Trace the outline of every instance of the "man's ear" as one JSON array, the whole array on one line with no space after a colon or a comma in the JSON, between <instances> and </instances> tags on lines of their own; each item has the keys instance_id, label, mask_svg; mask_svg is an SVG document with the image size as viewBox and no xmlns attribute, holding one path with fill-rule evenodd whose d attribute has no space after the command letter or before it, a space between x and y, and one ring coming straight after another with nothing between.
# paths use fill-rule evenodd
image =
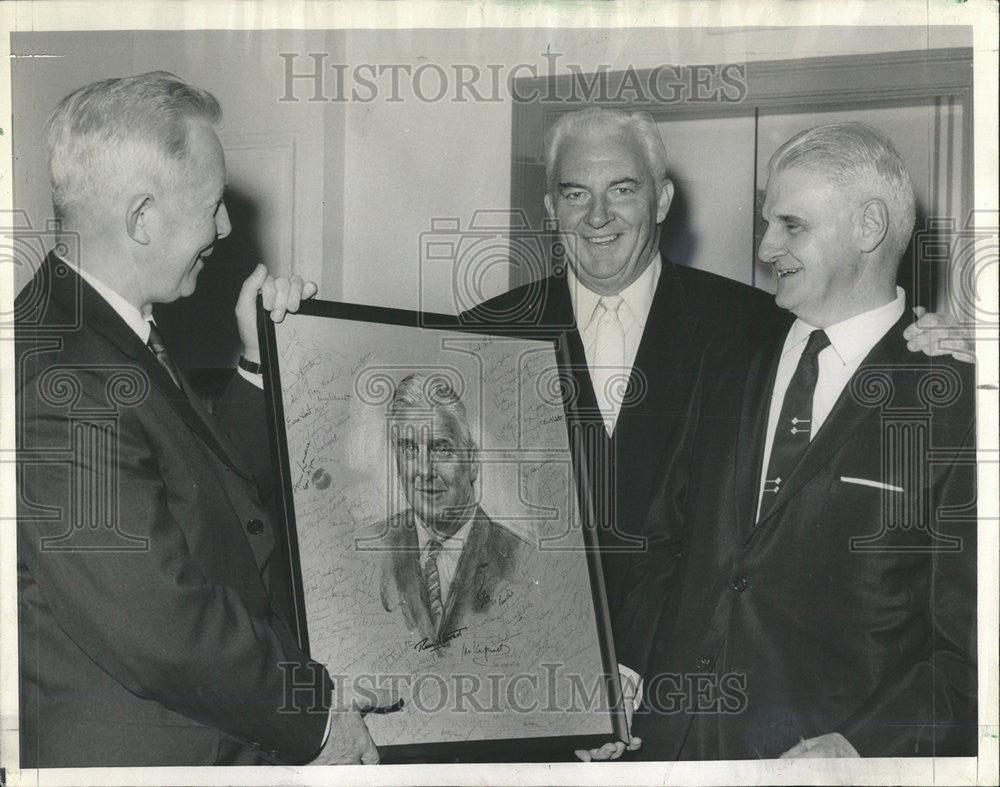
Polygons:
<instances>
[{"instance_id":1,"label":"man's ear","mask_svg":"<svg viewBox=\"0 0 1000 787\"><path fill-rule=\"evenodd\" d=\"M875 250L883 241L887 234L889 226L889 214L888 209L884 201L878 198L873 198L862 204L860 208L859 217L860 247L863 252L869 253Z\"/></svg>"},{"instance_id":2,"label":"man's ear","mask_svg":"<svg viewBox=\"0 0 1000 787\"><path fill-rule=\"evenodd\" d=\"M142 245L148 245L151 240L149 211L153 202L153 195L146 193L133 196L128 203L126 209L126 227L129 237Z\"/></svg>"},{"instance_id":3,"label":"man's ear","mask_svg":"<svg viewBox=\"0 0 1000 787\"><path fill-rule=\"evenodd\" d=\"M674 185L668 178L659 188L657 204L657 224L661 223L667 215L674 195Z\"/></svg>"}]
</instances>

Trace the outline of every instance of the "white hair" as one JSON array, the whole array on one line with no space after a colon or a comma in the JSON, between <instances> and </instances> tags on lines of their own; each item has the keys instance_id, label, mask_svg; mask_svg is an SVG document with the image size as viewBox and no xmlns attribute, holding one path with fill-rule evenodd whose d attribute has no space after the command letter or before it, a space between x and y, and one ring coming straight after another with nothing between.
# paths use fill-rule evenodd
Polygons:
<instances>
[{"instance_id":1,"label":"white hair","mask_svg":"<svg viewBox=\"0 0 1000 787\"><path fill-rule=\"evenodd\" d=\"M768 166L770 175L798 167L828 174L845 193L855 194L861 201L874 196L884 201L889 212L888 248L898 260L904 253L911 237L915 219L915 199L912 183L904 161L888 137L877 129L859 122L849 122L819 126L800 132L784 143L772 156Z\"/></svg>"},{"instance_id":2,"label":"white hair","mask_svg":"<svg viewBox=\"0 0 1000 787\"><path fill-rule=\"evenodd\" d=\"M649 113L640 111L630 113L617 109L609 109L594 106L562 115L546 133L544 142L546 178L548 193L554 193L556 175L555 168L560 148L565 140L574 136L595 131L632 134L643 149L647 164L655 179L655 185L659 188L667 179L667 159L665 149L653 118Z\"/></svg>"},{"instance_id":3,"label":"white hair","mask_svg":"<svg viewBox=\"0 0 1000 787\"><path fill-rule=\"evenodd\" d=\"M476 448L468 423L466 407L455 390L444 379L418 374L410 374L401 380L394 391L388 409L390 419L405 414L406 410L418 408L427 412L439 412L444 415L452 426L459 446L468 449Z\"/></svg>"},{"instance_id":4,"label":"white hair","mask_svg":"<svg viewBox=\"0 0 1000 787\"><path fill-rule=\"evenodd\" d=\"M144 177L160 178L188 156L189 127L192 120L215 124L221 116L220 105L211 94L167 72L158 71L131 77L109 79L82 87L63 99L49 118L45 129L49 152L49 169L53 203L57 216L76 223L93 205L102 206L109 189L121 188L123 183Z\"/></svg>"}]
</instances>

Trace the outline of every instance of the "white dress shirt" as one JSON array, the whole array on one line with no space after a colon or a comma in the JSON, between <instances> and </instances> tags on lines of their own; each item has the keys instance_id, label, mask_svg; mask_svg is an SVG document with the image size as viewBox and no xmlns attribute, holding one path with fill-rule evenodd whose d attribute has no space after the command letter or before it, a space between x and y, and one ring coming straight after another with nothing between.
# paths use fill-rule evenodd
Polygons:
<instances>
[{"instance_id":1,"label":"white dress shirt","mask_svg":"<svg viewBox=\"0 0 1000 787\"><path fill-rule=\"evenodd\" d=\"M830 344L818 354L818 377L813 399L812 419L809 437L810 442L819 431L851 378L867 355L904 313L905 303L904 291L897 287L895 299L881 306L825 328ZM758 497L758 516L777 423L788 386L801 358L811 332L818 328L796 318L786 337L776 375L770 406Z\"/></svg>"},{"instance_id":2,"label":"white dress shirt","mask_svg":"<svg viewBox=\"0 0 1000 787\"><path fill-rule=\"evenodd\" d=\"M416 532L420 553L420 565L424 571L429 551L429 543L432 539L440 542L442 547L437 556L437 566L439 578L442 604L446 605L449 591L455 575L458 564L475 515L470 514L468 521L457 530L451 537L442 541L439 535L433 532L414 512L414 519L416 523Z\"/></svg>"},{"instance_id":3,"label":"white dress shirt","mask_svg":"<svg viewBox=\"0 0 1000 787\"><path fill-rule=\"evenodd\" d=\"M661 256L658 252L653 260L636 280L618 294L623 300L617 312L624 332L625 351L620 372L626 379L631 373L647 320L662 268ZM592 381L596 387L599 382L594 370L595 364L597 326L602 312L599 306L601 296L584 286L569 267L567 271L567 280L576 323L584 346L586 358ZM612 430L620 412L621 401L613 401L612 406L614 411L611 415Z\"/></svg>"},{"instance_id":4,"label":"white dress shirt","mask_svg":"<svg viewBox=\"0 0 1000 787\"><path fill-rule=\"evenodd\" d=\"M148 343L150 331L149 325L153 320L151 312L146 317L134 306L100 280L82 269L77 269L80 275L116 312L137 335L144 344ZM263 375L249 372L239 367L236 371L246 380L259 389L263 390Z\"/></svg>"},{"instance_id":5,"label":"white dress shirt","mask_svg":"<svg viewBox=\"0 0 1000 787\"><path fill-rule=\"evenodd\" d=\"M102 281L82 268L78 268L77 271L81 278L91 286L123 320L144 344L148 343L150 332L150 322L152 322L152 313L145 315L136 307Z\"/></svg>"}]
</instances>

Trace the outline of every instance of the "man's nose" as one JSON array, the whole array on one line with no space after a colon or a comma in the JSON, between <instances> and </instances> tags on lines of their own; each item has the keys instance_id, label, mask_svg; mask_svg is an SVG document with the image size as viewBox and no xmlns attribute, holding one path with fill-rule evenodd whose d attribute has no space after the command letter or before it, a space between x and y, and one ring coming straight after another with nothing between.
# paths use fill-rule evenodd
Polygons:
<instances>
[{"instance_id":1,"label":"man's nose","mask_svg":"<svg viewBox=\"0 0 1000 787\"><path fill-rule=\"evenodd\" d=\"M421 448L418 452L415 461L415 469L417 474L423 478L430 478L434 473L434 466L430 456L430 452L425 448Z\"/></svg>"},{"instance_id":2,"label":"man's nose","mask_svg":"<svg viewBox=\"0 0 1000 787\"><path fill-rule=\"evenodd\" d=\"M781 256L780 252L780 248L774 236L774 231L769 227L762 238L758 250L758 257L762 262L769 263L773 263Z\"/></svg>"},{"instance_id":3,"label":"man's nose","mask_svg":"<svg viewBox=\"0 0 1000 787\"><path fill-rule=\"evenodd\" d=\"M227 237L230 233L232 228L225 203L223 202L219 207L216 217L216 232L218 240Z\"/></svg>"},{"instance_id":4,"label":"man's nose","mask_svg":"<svg viewBox=\"0 0 1000 787\"><path fill-rule=\"evenodd\" d=\"M597 195L591 202L586 218L586 222L591 226L598 229L611 221L613 217L606 198L604 195Z\"/></svg>"}]
</instances>

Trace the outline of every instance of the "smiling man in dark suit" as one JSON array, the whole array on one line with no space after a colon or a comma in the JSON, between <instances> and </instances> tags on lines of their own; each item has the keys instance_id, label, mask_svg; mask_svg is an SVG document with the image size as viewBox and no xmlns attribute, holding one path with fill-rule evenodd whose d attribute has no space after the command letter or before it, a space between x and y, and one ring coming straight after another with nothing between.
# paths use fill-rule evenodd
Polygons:
<instances>
[{"instance_id":1,"label":"smiling man in dark suit","mask_svg":"<svg viewBox=\"0 0 1000 787\"><path fill-rule=\"evenodd\" d=\"M792 313L751 337L733 336L710 347L702 364L683 472L665 478L653 515L676 537L673 551L636 558L632 578L669 573L668 592L657 599L635 595L627 614L633 641L622 660L644 677L643 706L633 726L649 759L726 759L795 757L975 755L977 732L974 366L908 352L905 294L894 281L914 223L914 195L904 163L884 134L860 123L847 123L808 129L785 143L771 158L763 217L769 223L758 253L778 274L777 304Z\"/></svg>"},{"instance_id":2,"label":"smiling man in dark suit","mask_svg":"<svg viewBox=\"0 0 1000 787\"><path fill-rule=\"evenodd\" d=\"M476 484L480 467L464 404L450 385L416 373L400 380L389 406L390 438L400 485L409 508L375 526L379 536L365 548L386 550L380 583L382 603L387 612L399 607L408 627L424 637L428 646L443 646L475 615L487 615L500 593L514 593L517 564L529 543L488 516L479 505Z\"/></svg>"},{"instance_id":3,"label":"smiling man in dark suit","mask_svg":"<svg viewBox=\"0 0 1000 787\"><path fill-rule=\"evenodd\" d=\"M229 234L223 152L213 127L221 112L214 97L170 74L159 72L87 85L62 100L47 124L53 202L62 226L56 247L17 300L18 551L21 767L201 765L306 762L320 753L323 762L377 761L377 754L357 709L334 708L328 671L302 653L269 592L269 571L275 552L275 524L245 457L201 404L169 357L152 317L152 306L190 295L215 243ZM254 301L259 290L275 321L316 291L297 278L275 280L259 265L241 291L236 313L248 368L258 359ZM237 375L218 407L259 417L263 409L262 392ZM261 420L241 425L239 437L256 436L257 451L265 451Z\"/></svg>"},{"instance_id":4,"label":"smiling man in dark suit","mask_svg":"<svg viewBox=\"0 0 1000 787\"><path fill-rule=\"evenodd\" d=\"M669 211L675 187L667 177L667 155L651 115L593 107L561 116L545 135L546 212L558 221L568 264L544 280L509 291L462 314L462 319L497 332L551 336L560 339L564 369L572 379L571 420L575 442L586 465L611 620L617 638L629 559L660 535L645 531L649 503L683 424L700 357L710 337L738 326L747 330L777 312L768 294L716 275L672 263L659 251L660 225Z\"/></svg>"}]
</instances>

